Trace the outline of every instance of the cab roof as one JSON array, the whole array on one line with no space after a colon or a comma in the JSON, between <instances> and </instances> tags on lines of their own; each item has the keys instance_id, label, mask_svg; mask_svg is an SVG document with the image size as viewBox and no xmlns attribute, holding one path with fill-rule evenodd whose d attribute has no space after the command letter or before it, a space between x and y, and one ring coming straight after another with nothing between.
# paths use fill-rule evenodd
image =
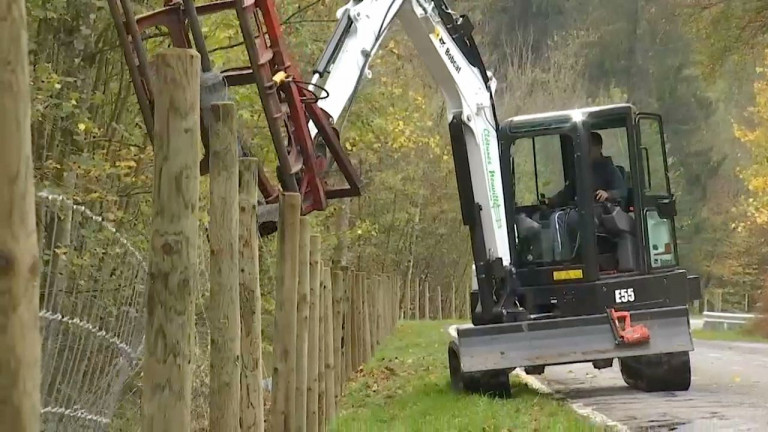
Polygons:
<instances>
[{"instance_id":1,"label":"cab roof","mask_svg":"<svg viewBox=\"0 0 768 432\"><path fill-rule=\"evenodd\" d=\"M567 110L547 112L514 116L502 122L500 126L501 132L505 134L515 134L530 131L536 131L566 127L575 122L585 119L597 119L605 117L613 117L619 115L623 116L632 115L635 111L635 107L631 104L625 103L588 107Z\"/></svg>"}]
</instances>

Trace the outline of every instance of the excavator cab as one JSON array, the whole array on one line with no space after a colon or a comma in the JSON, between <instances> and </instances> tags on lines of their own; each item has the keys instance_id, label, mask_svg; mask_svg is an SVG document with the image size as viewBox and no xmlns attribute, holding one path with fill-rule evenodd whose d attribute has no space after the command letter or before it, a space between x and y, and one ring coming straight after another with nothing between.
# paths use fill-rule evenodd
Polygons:
<instances>
[{"instance_id":1,"label":"excavator cab","mask_svg":"<svg viewBox=\"0 0 768 432\"><path fill-rule=\"evenodd\" d=\"M662 120L659 115L638 112L630 103L514 117L502 122L499 129L500 152L508 235L517 281L515 303L528 314L523 321L487 324L479 321L478 288L472 288L473 325L452 327L454 338L448 350L453 387L495 390L508 386L507 372L518 367L535 374L543 373L546 366L590 362L598 369L609 367L618 358L625 383L646 391L688 390L691 376L689 352L693 350L688 309L688 303L701 298L699 279L679 266L675 226L676 206L670 183Z\"/></svg>"},{"instance_id":2,"label":"excavator cab","mask_svg":"<svg viewBox=\"0 0 768 432\"><path fill-rule=\"evenodd\" d=\"M639 113L629 104L515 117L502 124L502 171L505 184L506 208L515 210L507 214L518 277L522 286L537 286L578 282L594 282L611 278L644 275L676 268L679 262L674 219L676 215L675 198L670 186L665 142L661 117L655 114ZM599 191L602 199L596 199Z\"/></svg>"}]
</instances>

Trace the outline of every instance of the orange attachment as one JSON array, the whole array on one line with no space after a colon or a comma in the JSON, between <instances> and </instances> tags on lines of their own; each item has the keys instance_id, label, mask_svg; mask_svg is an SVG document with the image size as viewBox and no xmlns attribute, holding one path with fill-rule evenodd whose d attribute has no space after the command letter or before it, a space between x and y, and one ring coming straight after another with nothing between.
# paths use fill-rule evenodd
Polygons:
<instances>
[{"instance_id":1,"label":"orange attachment","mask_svg":"<svg viewBox=\"0 0 768 432\"><path fill-rule=\"evenodd\" d=\"M611 308L608 312L610 318L615 340L617 344L624 344L631 345L649 342L650 338L650 333L646 326L640 324L633 326L631 324L630 312L626 311L617 311Z\"/></svg>"}]
</instances>

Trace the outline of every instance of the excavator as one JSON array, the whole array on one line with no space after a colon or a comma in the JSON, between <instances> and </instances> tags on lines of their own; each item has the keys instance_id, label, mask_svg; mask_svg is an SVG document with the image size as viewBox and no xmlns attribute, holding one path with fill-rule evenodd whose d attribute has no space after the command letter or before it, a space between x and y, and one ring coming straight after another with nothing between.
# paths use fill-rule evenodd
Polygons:
<instances>
[{"instance_id":1,"label":"excavator","mask_svg":"<svg viewBox=\"0 0 768 432\"><path fill-rule=\"evenodd\" d=\"M361 181L340 144L335 122L348 108L364 79L372 74L368 67L392 23L397 20L446 100L449 131L462 218L471 238L474 277L471 292L471 324L450 326L447 360L451 386L458 392L511 394L509 372L520 368L531 374L543 374L547 366L589 362L597 369L610 368L617 359L625 384L644 391L686 391L691 385L690 352L694 350L687 305L701 298L700 279L680 266L675 226L676 202L670 183L662 118L658 114L641 112L628 103L522 115L498 121L494 98L497 80L486 68L472 34L474 27L467 16L454 13L443 0L351 0L337 11L337 24L307 83L301 79L298 68L289 61L272 0L226 0L194 6L190 0L167 0L163 10L135 17L127 0L109 0L141 106L146 105L151 122L150 77L143 71L141 32L152 25L165 25L174 37L174 46L192 48L187 31L192 31L196 49L206 58L204 43L196 16L235 8L252 64L222 72L228 85L257 84L268 119L279 161L278 175L282 189L299 190L305 197L304 213L324 210L328 199L359 196ZM615 194L598 193L603 180L593 169L597 160L608 163L618 187ZM265 206L274 205L276 188L258 171ZM337 164L348 184L345 188L330 188L326 175Z\"/></svg>"}]
</instances>

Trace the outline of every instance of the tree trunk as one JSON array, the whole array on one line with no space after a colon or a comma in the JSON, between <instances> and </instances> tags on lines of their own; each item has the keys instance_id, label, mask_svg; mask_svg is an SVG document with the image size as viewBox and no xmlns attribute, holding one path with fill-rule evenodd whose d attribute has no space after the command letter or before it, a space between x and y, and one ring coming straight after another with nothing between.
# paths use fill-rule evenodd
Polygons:
<instances>
[{"instance_id":1,"label":"tree trunk","mask_svg":"<svg viewBox=\"0 0 768 432\"><path fill-rule=\"evenodd\" d=\"M23 432L36 432L40 430L41 342L38 318L39 309L38 280L40 262L38 249L35 213L35 197L30 126L31 117L27 36L25 3L20 0L2 0L0 4L0 38L4 41L0 46L0 55L3 65L0 69L0 130L4 133L0 144L0 246L0 416L4 429Z\"/></svg>"},{"instance_id":2,"label":"tree trunk","mask_svg":"<svg viewBox=\"0 0 768 432\"><path fill-rule=\"evenodd\" d=\"M349 199L341 199L339 203L339 211L336 217L336 227L337 243L334 249L334 266L347 265L348 245L349 241L348 236L349 220L350 216Z\"/></svg>"},{"instance_id":3,"label":"tree trunk","mask_svg":"<svg viewBox=\"0 0 768 432\"><path fill-rule=\"evenodd\" d=\"M274 341L274 361L272 399L270 415L270 431L294 431L292 412L295 402L296 330L299 243L301 202L301 196L294 192L283 192L280 196L278 227L278 264L275 299L275 317L274 334L281 336Z\"/></svg>"},{"instance_id":4,"label":"tree trunk","mask_svg":"<svg viewBox=\"0 0 768 432\"><path fill-rule=\"evenodd\" d=\"M416 239L419 223L421 212L421 200L419 200L417 206L417 210L414 223L412 226L412 233L409 245L409 254L407 276L407 283L410 285L413 276L414 258L414 252ZM419 320L418 302L419 304L418 283L413 287L416 291L415 299L416 303L414 313L414 319ZM406 310L407 312L410 306L409 302ZM410 298L410 292L407 297Z\"/></svg>"},{"instance_id":5,"label":"tree trunk","mask_svg":"<svg viewBox=\"0 0 768 432\"><path fill-rule=\"evenodd\" d=\"M424 296L423 300L424 308L424 316L425 320L430 320L430 303L429 284L428 280L425 279L423 282Z\"/></svg>"},{"instance_id":6,"label":"tree trunk","mask_svg":"<svg viewBox=\"0 0 768 432\"><path fill-rule=\"evenodd\" d=\"M264 428L264 406L262 378L261 297L259 281L259 265L257 205L258 191L255 173L258 167L258 160L254 158L240 159L240 210L239 227L240 249L239 259L240 275L241 343L241 391L240 404L241 430L246 431L262 432Z\"/></svg>"},{"instance_id":7,"label":"tree trunk","mask_svg":"<svg viewBox=\"0 0 768 432\"><path fill-rule=\"evenodd\" d=\"M209 304L210 364L209 426L211 432L239 430L240 370L239 282L238 242L238 167L235 124L236 112L233 102L215 103L211 106L212 116L210 139L210 220L209 225L210 247L210 300Z\"/></svg>"},{"instance_id":8,"label":"tree trunk","mask_svg":"<svg viewBox=\"0 0 768 432\"><path fill-rule=\"evenodd\" d=\"M192 342L194 338L194 295L198 290L198 222L199 178L197 146L200 140L199 123L199 101L200 57L196 51L184 49L168 49L155 56L157 91L155 95L155 160L152 228L147 302L146 351L143 366L143 387L142 402L144 431L191 430Z\"/></svg>"},{"instance_id":9,"label":"tree trunk","mask_svg":"<svg viewBox=\"0 0 768 432\"><path fill-rule=\"evenodd\" d=\"M319 355L320 319L320 257L321 237L314 233L310 238L310 286L309 329L307 386L307 432L319 432L318 416L319 400L319 364L322 359Z\"/></svg>"},{"instance_id":10,"label":"tree trunk","mask_svg":"<svg viewBox=\"0 0 768 432\"><path fill-rule=\"evenodd\" d=\"M308 365L309 313L310 278L310 246L311 226L310 219L302 215L300 225L299 266L297 331L296 382L295 389L296 393L294 414L296 430L303 431L307 429L307 387Z\"/></svg>"}]
</instances>

